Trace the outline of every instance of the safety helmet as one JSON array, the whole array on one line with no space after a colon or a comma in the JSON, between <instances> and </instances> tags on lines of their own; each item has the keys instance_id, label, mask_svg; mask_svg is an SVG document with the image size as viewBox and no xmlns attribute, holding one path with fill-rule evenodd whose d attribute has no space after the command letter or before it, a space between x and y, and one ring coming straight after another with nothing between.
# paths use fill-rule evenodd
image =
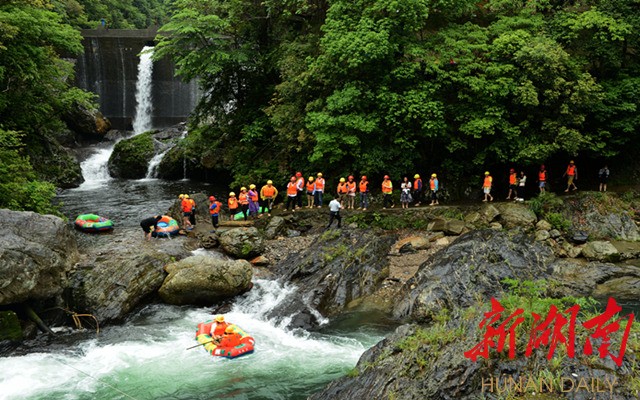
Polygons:
<instances>
[{"instance_id":1,"label":"safety helmet","mask_svg":"<svg viewBox=\"0 0 640 400\"><path fill-rule=\"evenodd\" d=\"M485 174L486 175L490 175L490 172L489 171L485 171L484 175Z\"/></svg>"},{"instance_id":2,"label":"safety helmet","mask_svg":"<svg viewBox=\"0 0 640 400\"><path fill-rule=\"evenodd\" d=\"M340 182L343 183L345 182L345 178L340 178Z\"/></svg>"},{"instance_id":3,"label":"safety helmet","mask_svg":"<svg viewBox=\"0 0 640 400\"><path fill-rule=\"evenodd\" d=\"M574 164L574 160L572 160L571 159L570 164Z\"/></svg>"},{"instance_id":4,"label":"safety helmet","mask_svg":"<svg viewBox=\"0 0 640 400\"><path fill-rule=\"evenodd\" d=\"M273 183L273 181L272 180L268 180L267 183L268 185L272 185Z\"/></svg>"},{"instance_id":5,"label":"safety helmet","mask_svg":"<svg viewBox=\"0 0 640 400\"><path fill-rule=\"evenodd\" d=\"M361 179L366 181L367 179L367 178L364 174Z\"/></svg>"},{"instance_id":6,"label":"safety helmet","mask_svg":"<svg viewBox=\"0 0 640 400\"><path fill-rule=\"evenodd\" d=\"M215 201L215 197L214 196L210 196L209 199L209 201Z\"/></svg>"},{"instance_id":7,"label":"safety helmet","mask_svg":"<svg viewBox=\"0 0 640 400\"><path fill-rule=\"evenodd\" d=\"M384 179L390 179L388 175L384 175Z\"/></svg>"},{"instance_id":8,"label":"safety helmet","mask_svg":"<svg viewBox=\"0 0 640 400\"><path fill-rule=\"evenodd\" d=\"M189 199L189 195L188 194L184 194L184 199Z\"/></svg>"},{"instance_id":9,"label":"safety helmet","mask_svg":"<svg viewBox=\"0 0 640 400\"><path fill-rule=\"evenodd\" d=\"M437 176L434 172L431 176L432 178L436 178Z\"/></svg>"},{"instance_id":10,"label":"safety helmet","mask_svg":"<svg viewBox=\"0 0 640 400\"><path fill-rule=\"evenodd\" d=\"M183 199L185 195L184 194L180 194L179 197L179 199Z\"/></svg>"},{"instance_id":11,"label":"safety helmet","mask_svg":"<svg viewBox=\"0 0 640 400\"><path fill-rule=\"evenodd\" d=\"M514 167L513 169L512 167L510 170L510 173L514 173L515 171Z\"/></svg>"},{"instance_id":12,"label":"safety helmet","mask_svg":"<svg viewBox=\"0 0 640 400\"><path fill-rule=\"evenodd\" d=\"M230 197L234 197L236 194L234 192L230 192L229 195Z\"/></svg>"},{"instance_id":13,"label":"safety helmet","mask_svg":"<svg viewBox=\"0 0 640 400\"><path fill-rule=\"evenodd\" d=\"M302 176L301 172L296 172L296 176L295 174L296 177L301 177Z\"/></svg>"},{"instance_id":14,"label":"safety helmet","mask_svg":"<svg viewBox=\"0 0 640 400\"><path fill-rule=\"evenodd\" d=\"M349 176L348 177L349 180L353 180L355 178L351 175Z\"/></svg>"},{"instance_id":15,"label":"safety helmet","mask_svg":"<svg viewBox=\"0 0 640 400\"><path fill-rule=\"evenodd\" d=\"M251 189L255 189L256 187L256 185L254 184L250 184L249 188Z\"/></svg>"},{"instance_id":16,"label":"safety helmet","mask_svg":"<svg viewBox=\"0 0 640 400\"><path fill-rule=\"evenodd\" d=\"M544 170L545 169L545 165L543 163L540 167L541 170Z\"/></svg>"},{"instance_id":17,"label":"safety helmet","mask_svg":"<svg viewBox=\"0 0 640 400\"><path fill-rule=\"evenodd\" d=\"M312 182L314 179L314 177L309 177L308 180L310 182Z\"/></svg>"},{"instance_id":18,"label":"safety helmet","mask_svg":"<svg viewBox=\"0 0 640 400\"><path fill-rule=\"evenodd\" d=\"M232 325L228 326L225 330L225 333L234 333L234 329Z\"/></svg>"},{"instance_id":19,"label":"safety helmet","mask_svg":"<svg viewBox=\"0 0 640 400\"><path fill-rule=\"evenodd\" d=\"M240 191L241 190L242 191L246 191L247 190L246 187L241 187Z\"/></svg>"},{"instance_id":20,"label":"safety helmet","mask_svg":"<svg viewBox=\"0 0 640 400\"><path fill-rule=\"evenodd\" d=\"M419 179L420 177L420 175L419 174L415 174L414 177L414 179Z\"/></svg>"},{"instance_id":21,"label":"safety helmet","mask_svg":"<svg viewBox=\"0 0 640 400\"><path fill-rule=\"evenodd\" d=\"M213 319L217 322L224 322L225 320L224 316L222 315L218 315Z\"/></svg>"},{"instance_id":22,"label":"safety helmet","mask_svg":"<svg viewBox=\"0 0 640 400\"><path fill-rule=\"evenodd\" d=\"M323 175L320 171L317 175L318 177L322 177Z\"/></svg>"}]
</instances>

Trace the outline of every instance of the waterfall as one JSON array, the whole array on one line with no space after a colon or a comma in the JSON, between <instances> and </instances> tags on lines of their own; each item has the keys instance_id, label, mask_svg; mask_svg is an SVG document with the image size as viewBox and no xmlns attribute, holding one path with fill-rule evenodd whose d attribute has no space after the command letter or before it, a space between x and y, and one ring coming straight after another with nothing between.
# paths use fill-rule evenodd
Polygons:
<instances>
[{"instance_id":1,"label":"waterfall","mask_svg":"<svg viewBox=\"0 0 640 400\"><path fill-rule=\"evenodd\" d=\"M147 131L152 128L152 113L153 109L152 96L152 81L153 63L152 59L153 51L153 47L145 46L140 54L140 61L138 65L138 77L136 85L136 113L133 122L133 129L135 134L139 134Z\"/></svg>"},{"instance_id":2,"label":"waterfall","mask_svg":"<svg viewBox=\"0 0 640 400\"><path fill-rule=\"evenodd\" d=\"M169 147L155 155L149 162L149 163L145 179L152 179L157 177L157 168L165 155L167 153L173 148L170 145Z\"/></svg>"}]
</instances>

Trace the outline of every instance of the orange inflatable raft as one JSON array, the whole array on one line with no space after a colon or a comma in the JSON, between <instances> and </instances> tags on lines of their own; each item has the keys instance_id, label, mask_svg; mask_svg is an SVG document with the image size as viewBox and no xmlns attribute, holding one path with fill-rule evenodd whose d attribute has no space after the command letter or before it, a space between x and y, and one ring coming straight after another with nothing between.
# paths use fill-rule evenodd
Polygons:
<instances>
[{"instance_id":1,"label":"orange inflatable raft","mask_svg":"<svg viewBox=\"0 0 640 400\"><path fill-rule=\"evenodd\" d=\"M211 326L216 322L212 321L199 323L198 325L196 333L196 340L203 345L204 349L213 356L216 356L230 358L234 358L253 353L254 350L255 340L235 324L230 324L228 329L231 328L234 332L240 336L239 344L232 347L226 347L218 345L212 341L211 330Z\"/></svg>"}]
</instances>

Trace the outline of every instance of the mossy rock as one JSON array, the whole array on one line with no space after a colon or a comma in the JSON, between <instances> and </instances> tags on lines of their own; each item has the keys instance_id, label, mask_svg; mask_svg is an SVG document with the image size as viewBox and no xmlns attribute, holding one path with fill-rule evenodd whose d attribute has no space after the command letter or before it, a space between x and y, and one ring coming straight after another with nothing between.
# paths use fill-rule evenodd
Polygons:
<instances>
[{"instance_id":1,"label":"mossy rock","mask_svg":"<svg viewBox=\"0 0 640 400\"><path fill-rule=\"evenodd\" d=\"M108 167L110 175L117 178L133 179L145 178L149 162L155 154L152 136L152 132L147 132L131 138L120 141L115 145L114 150L108 162Z\"/></svg>"},{"instance_id":2,"label":"mossy rock","mask_svg":"<svg viewBox=\"0 0 640 400\"><path fill-rule=\"evenodd\" d=\"M184 164L185 150L180 146L175 146L165 154L157 168L157 177L163 179L180 179L184 177Z\"/></svg>"},{"instance_id":3,"label":"mossy rock","mask_svg":"<svg viewBox=\"0 0 640 400\"><path fill-rule=\"evenodd\" d=\"M0 311L0 341L8 340L13 341L21 341L23 337L22 333L22 329L18 318L16 314L12 311Z\"/></svg>"}]
</instances>

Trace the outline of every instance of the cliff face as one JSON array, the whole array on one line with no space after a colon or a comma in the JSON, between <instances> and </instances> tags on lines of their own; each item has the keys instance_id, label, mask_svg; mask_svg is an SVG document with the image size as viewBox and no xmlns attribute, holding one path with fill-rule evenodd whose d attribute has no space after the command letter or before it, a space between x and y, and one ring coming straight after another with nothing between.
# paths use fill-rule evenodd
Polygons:
<instances>
[{"instance_id":1,"label":"cliff face","mask_svg":"<svg viewBox=\"0 0 640 400\"><path fill-rule=\"evenodd\" d=\"M82 30L85 52L77 59L76 72L76 86L97 94L101 113L110 120L114 129L132 130L132 120L135 113L136 103L135 99L139 54L145 45L152 45L156 34L155 30ZM153 126L158 128L170 126L185 120L195 106L199 97L199 93L196 82L184 83L178 78L174 77L175 71L173 63L166 59L154 62L152 80L152 94L154 110L152 120Z\"/></svg>"}]
</instances>

